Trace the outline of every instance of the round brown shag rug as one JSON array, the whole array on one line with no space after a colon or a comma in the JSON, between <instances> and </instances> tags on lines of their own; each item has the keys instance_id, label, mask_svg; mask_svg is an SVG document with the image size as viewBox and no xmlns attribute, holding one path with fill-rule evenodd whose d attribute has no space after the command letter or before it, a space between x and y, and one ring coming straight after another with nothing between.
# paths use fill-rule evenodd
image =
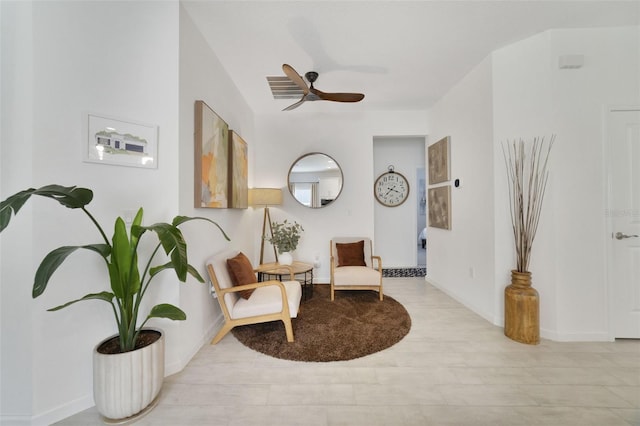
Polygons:
<instances>
[{"instance_id":1,"label":"round brown shag rug","mask_svg":"<svg viewBox=\"0 0 640 426\"><path fill-rule=\"evenodd\" d=\"M335 291L335 301L330 300L330 285L314 285L314 294L309 300L302 300L297 318L292 319L295 342L287 342L283 322L279 321L235 327L231 332L239 341L249 348L270 356L283 359L301 361L324 362L354 359L386 349L401 340L410 330L411 320L403 305L385 294L383 302L379 300L377 292L365 290Z\"/></svg>"}]
</instances>

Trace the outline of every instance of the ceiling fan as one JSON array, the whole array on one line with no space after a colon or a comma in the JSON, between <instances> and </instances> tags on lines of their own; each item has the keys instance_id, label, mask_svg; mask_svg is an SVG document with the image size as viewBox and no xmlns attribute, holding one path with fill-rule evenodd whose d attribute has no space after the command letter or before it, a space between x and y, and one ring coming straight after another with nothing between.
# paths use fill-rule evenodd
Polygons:
<instances>
[{"instance_id":1,"label":"ceiling fan","mask_svg":"<svg viewBox=\"0 0 640 426\"><path fill-rule=\"evenodd\" d=\"M306 101L312 101L323 100L341 102L359 102L364 98L365 94L355 93L326 93L314 88L313 84L318 77L318 73L313 71L307 72L304 77L309 81L310 86L307 85L302 77L296 72L294 68L287 64L283 64L282 68L287 77L297 85L303 92L302 98L297 102L287 107L282 111L287 111L296 108Z\"/></svg>"}]
</instances>

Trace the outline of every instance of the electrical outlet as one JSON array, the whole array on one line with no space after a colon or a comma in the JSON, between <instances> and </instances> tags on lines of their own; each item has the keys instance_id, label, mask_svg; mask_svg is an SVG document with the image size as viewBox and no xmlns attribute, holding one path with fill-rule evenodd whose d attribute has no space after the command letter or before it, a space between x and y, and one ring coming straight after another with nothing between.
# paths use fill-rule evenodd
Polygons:
<instances>
[{"instance_id":1,"label":"electrical outlet","mask_svg":"<svg viewBox=\"0 0 640 426\"><path fill-rule=\"evenodd\" d=\"M208 282L210 287L210 292L213 298L216 299L218 298L217 294L214 289L212 284L211 281Z\"/></svg>"},{"instance_id":2,"label":"electrical outlet","mask_svg":"<svg viewBox=\"0 0 640 426\"><path fill-rule=\"evenodd\" d=\"M319 257L317 254L314 259L314 260L313 264L314 268L319 268L321 266L321 262Z\"/></svg>"},{"instance_id":3,"label":"electrical outlet","mask_svg":"<svg viewBox=\"0 0 640 426\"><path fill-rule=\"evenodd\" d=\"M137 212L134 210L124 210L122 214L122 218L126 225L131 225L134 219Z\"/></svg>"}]
</instances>

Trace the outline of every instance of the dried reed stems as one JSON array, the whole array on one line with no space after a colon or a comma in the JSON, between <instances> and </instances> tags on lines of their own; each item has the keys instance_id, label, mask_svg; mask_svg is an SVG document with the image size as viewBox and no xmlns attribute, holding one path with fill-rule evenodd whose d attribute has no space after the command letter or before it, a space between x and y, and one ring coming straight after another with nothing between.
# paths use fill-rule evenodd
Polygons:
<instances>
[{"instance_id":1,"label":"dried reed stems","mask_svg":"<svg viewBox=\"0 0 640 426\"><path fill-rule=\"evenodd\" d=\"M502 147L509 179L509 189L510 209L513 231L515 242L518 272L528 272L529 264L533 242L537 231L544 197L549 174L548 167L549 155L556 136L552 135L545 149L544 137L540 138L536 137L528 148L523 140L508 142Z\"/></svg>"}]
</instances>

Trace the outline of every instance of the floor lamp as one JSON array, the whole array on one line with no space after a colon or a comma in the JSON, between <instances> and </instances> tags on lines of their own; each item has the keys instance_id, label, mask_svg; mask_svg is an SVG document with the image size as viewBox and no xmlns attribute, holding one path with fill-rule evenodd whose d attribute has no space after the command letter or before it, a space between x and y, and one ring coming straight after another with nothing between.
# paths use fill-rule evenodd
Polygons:
<instances>
[{"instance_id":1,"label":"floor lamp","mask_svg":"<svg viewBox=\"0 0 640 426\"><path fill-rule=\"evenodd\" d=\"M264 255L264 248L266 233L266 229L267 223L269 228L269 236L273 237L272 225L269 210L269 206L280 205L282 204L282 192L280 188L249 188L249 205L256 207L264 206L264 213L262 229L260 258L259 263L263 265ZM273 246L274 254L276 262L278 261L277 251L275 246Z\"/></svg>"}]
</instances>

